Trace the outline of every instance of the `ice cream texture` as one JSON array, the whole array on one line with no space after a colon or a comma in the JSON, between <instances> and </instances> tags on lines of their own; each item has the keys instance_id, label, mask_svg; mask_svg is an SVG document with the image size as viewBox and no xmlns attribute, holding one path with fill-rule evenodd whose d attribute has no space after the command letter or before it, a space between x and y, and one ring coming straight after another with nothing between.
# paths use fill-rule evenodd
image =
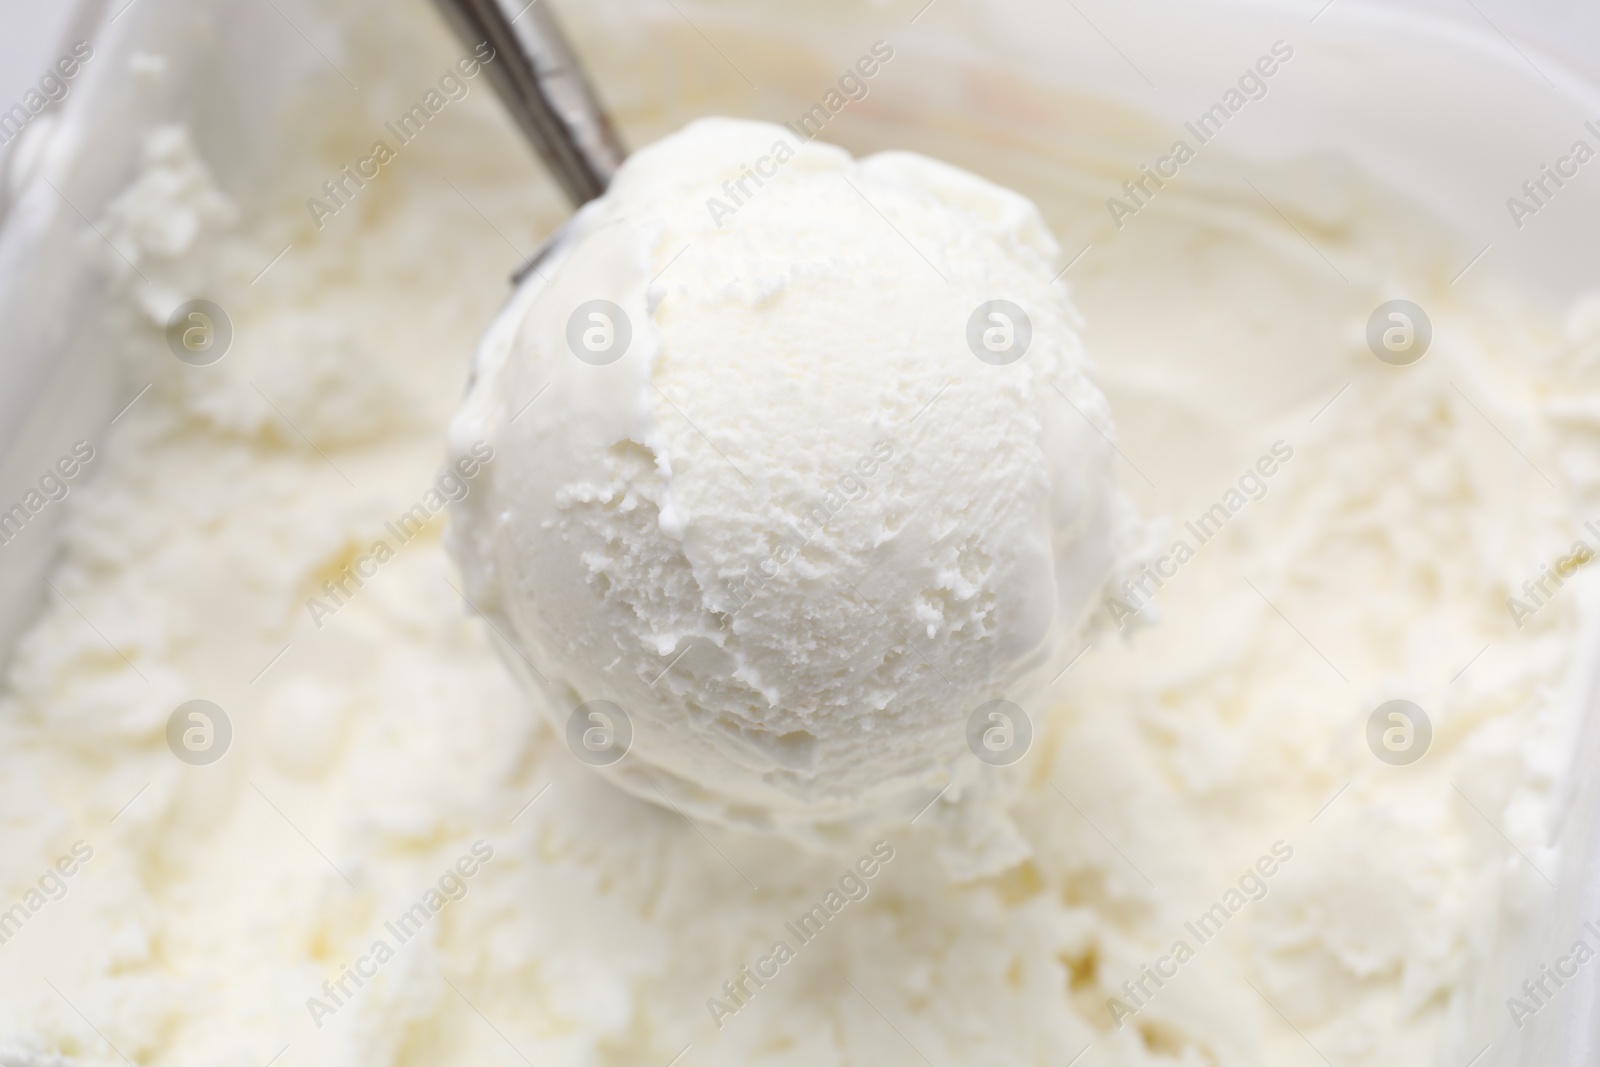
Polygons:
<instances>
[{"instance_id":1,"label":"ice cream texture","mask_svg":"<svg viewBox=\"0 0 1600 1067\"><path fill-rule=\"evenodd\" d=\"M1400 192L1314 162L1248 169L1270 206L1240 182L1221 142L1119 232L1105 219L1107 181L1150 154L1065 160L1030 142L1009 151L941 122L829 127L858 145L910 143L1030 193L1078 263L1065 275L1116 424L1120 479L1143 515L1170 520L1151 565L1186 537L1196 552L1142 609L1155 625L1103 640L1031 703L1037 735L1025 761L989 772L1013 783L992 819L959 782L915 819L879 834L798 848L777 835L726 828L628 795L583 764L502 667L503 636L464 606L441 510L404 543L385 529L435 488L469 357L506 295L506 276L566 212L488 93L473 89L319 232L303 204L460 52L439 25L342 1L320 8L356 50L335 56L361 91L319 66L282 122L292 135L255 186L225 179L214 131L157 128L128 191L92 219L149 283L84 227L114 286L95 316L135 405L91 437L96 456L63 501L60 552L0 697L0 1065L46 1067L214 1063L280 1067L538 1064L620 1067L821 1067L896 1064L1113 1067L1469 1064L1519 988L1486 962L1544 909L1569 857L1551 848L1593 663L1595 569L1583 565L1517 626L1505 603L1562 558L1600 507L1600 302L1557 311L1521 292L1492 255L1450 285L1473 253ZM917 434L997 369L1024 383L1040 352L999 368L957 350L951 387L915 422L886 425L895 456L863 483L880 493L901 462L944 462ZM171 307L198 290L229 310L237 340L225 359L202 369L175 360L162 330ZM1379 363L1363 337L1371 311L1400 292L1427 308L1437 329L1428 356L1409 368ZM741 508L763 502L672 409L615 408L674 448ZM1434 726L1426 758L1402 768L1377 759L1364 734L1372 709L1397 696L1421 705ZM165 740L175 707L210 699L232 718L232 747L208 767L182 762ZM1282 440L1294 456L1203 545L1188 531ZM383 538L395 553L318 627L306 604ZM821 493L870 451L882 432L866 415L803 489ZM665 326L655 385L722 447L673 361ZM697 249L648 249L663 314ZM704 67L706 43L683 24L650 39L648 53ZM1098 130L1127 120L1091 99L1029 98ZM638 103L618 112L636 146L681 127ZM770 444L753 433L727 457L760 487ZM647 74L617 62L596 69L612 100ZM517 427L559 414L533 380ZM846 171L895 225L910 225L880 188ZM876 497L861 496L833 520L854 531ZM944 285L908 247L897 270ZM500 448L470 482L473 499L509 454ZM730 223L780 194L783 170ZM957 876L953 860L1005 843ZM859 229L885 224L855 200ZM906 417L934 395L906 390Z\"/></svg>"},{"instance_id":2,"label":"ice cream texture","mask_svg":"<svg viewBox=\"0 0 1600 1067\"><path fill-rule=\"evenodd\" d=\"M602 199L584 208L517 293L479 351L472 389L450 432L458 453L488 441L497 457L456 511L451 540L472 600L518 647L507 656L561 730L582 703L605 699L631 719L631 746L613 773L640 795L725 821L778 825L849 817L870 808L925 804L964 756L967 717L989 699L1027 700L1084 629L1116 561L1112 537L1123 516L1111 469L1113 428L1105 398L1088 378L1074 310L1059 282L1059 249L1033 204L996 184L921 155L892 151L861 159L767 123L706 118L635 153ZM733 218L707 209L761 157L777 172L758 186L746 179Z\"/></svg>"}]
</instances>

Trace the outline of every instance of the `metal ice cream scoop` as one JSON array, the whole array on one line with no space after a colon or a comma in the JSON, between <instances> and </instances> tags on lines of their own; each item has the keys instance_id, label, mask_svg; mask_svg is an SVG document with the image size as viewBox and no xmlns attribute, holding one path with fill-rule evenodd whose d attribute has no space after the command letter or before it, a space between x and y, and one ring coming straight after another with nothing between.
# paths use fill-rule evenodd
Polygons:
<instances>
[{"instance_id":1,"label":"metal ice cream scoop","mask_svg":"<svg viewBox=\"0 0 1600 1067\"><path fill-rule=\"evenodd\" d=\"M627 153L585 75L550 13L547 0L435 0L447 20L469 48L486 42L496 51L496 62L484 66L491 83L575 208L602 195ZM549 240L515 275L519 279L536 264L551 244Z\"/></svg>"}]
</instances>

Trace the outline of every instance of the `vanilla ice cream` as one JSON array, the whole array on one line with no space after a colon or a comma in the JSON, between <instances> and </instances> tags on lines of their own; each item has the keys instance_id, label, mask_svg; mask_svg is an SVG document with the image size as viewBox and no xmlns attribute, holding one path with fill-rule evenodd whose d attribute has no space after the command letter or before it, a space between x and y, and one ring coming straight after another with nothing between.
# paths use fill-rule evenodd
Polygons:
<instances>
[{"instance_id":1,"label":"vanilla ice cream","mask_svg":"<svg viewBox=\"0 0 1600 1067\"><path fill-rule=\"evenodd\" d=\"M1593 563L1554 583L1600 508L1600 300L1555 307L1507 270L1510 240L1463 240L1399 189L1327 162L1233 156L1252 122L1314 114L1386 75L1449 91L1484 81L1481 53L1455 78L1425 48L1394 54L1335 36L1360 6L1339 4L1296 38L1293 65L1119 230L1105 201L1180 134L1097 97L1059 93L992 62L975 74L917 43L994 7L939 3L896 39L896 59L826 132L860 152L912 147L1026 192L1063 242L1061 257L1022 199L935 163L806 145L737 205L721 187L774 151L761 126L706 125L642 151L611 199L584 214L479 346L514 270L568 213L479 78L320 228L305 204L452 69L464 50L422 9L351 0L283 7L338 71L267 6L141 0L104 29L69 106L104 72L119 100L144 101L165 83L157 14L220 33L195 43L216 109L259 84L230 52L302 64L272 121L177 124L124 115L146 149L97 210L66 168L44 170L100 232L39 186L110 280L104 301L81 308L120 373L111 409L88 433L49 438L7 507L85 439L94 459L0 553L29 550L59 514L55 563L0 689L0 1064L5 1066L559 1067L1190 1067L1504 1067L1512 1035L1540 1032L1583 992L1570 981L1514 1031L1505 1003L1580 936L1513 977L1491 962L1541 920L1577 865L1555 833L1585 815L1566 807L1599 628ZM698 112L797 115L839 75L789 34L741 36L700 4L676 4L774 99L751 97L701 38L668 4L561 7L631 145L649 146ZM972 757L955 721L1058 654L1026 707L1035 735L1024 759L997 769ZM873 799L872 770L902 778L917 807L867 833L833 826L806 841L740 826ZM639 747L599 775L578 756L561 715L582 699L627 707ZM175 358L165 317L191 295L227 309L233 348L206 367ZM1381 361L1366 340L1374 309L1400 298L1426 309L1433 344L1409 367ZM973 310L997 298L1027 309L1032 345L1015 363L984 362L964 340ZM564 340L571 310L601 298L626 310L632 337L615 362L585 362ZM1423 758L1397 766L1368 741L1371 715L1393 699L1413 702L1432 723ZM1207 4L1194 62L1229 86L1279 31L1226 33ZM1124 616L1080 658L1073 633L1107 569ZM1066 5L1017 3L1020 35L1057 11L1123 81L1143 86ZM1100 437L1151 535L1123 553ZM838 4L817 24L871 41L899 6ZM196 700L215 710L205 761L188 747ZM1455 102L1480 138L1497 96ZM844 699L898 646L874 699ZM1585 176L1524 230L1560 224ZM598 361L606 324L580 318L579 345ZM792 522L806 544L780 564L777 535ZM606 778L648 768L643 800ZM542 686L540 714L501 658ZM475 350L480 372L463 415L460 392Z\"/></svg>"},{"instance_id":2,"label":"vanilla ice cream","mask_svg":"<svg viewBox=\"0 0 1600 1067\"><path fill-rule=\"evenodd\" d=\"M635 153L602 199L585 207L527 279L482 346L470 395L451 429L458 458L485 441L497 457L459 508L454 542L470 600L518 644L509 656L560 730L583 703L604 698L631 719L631 747L616 776L641 795L734 820L786 822L853 816L865 804L933 795L965 752L966 718L988 699L1024 700L1082 627L1115 563L1110 411L1085 372L1074 312L1059 282L1058 247L1031 202L995 184L926 157L892 151L861 160L772 124L708 118ZM770 177L733 186L757 162Z\"/></svg>"}]
</instances>

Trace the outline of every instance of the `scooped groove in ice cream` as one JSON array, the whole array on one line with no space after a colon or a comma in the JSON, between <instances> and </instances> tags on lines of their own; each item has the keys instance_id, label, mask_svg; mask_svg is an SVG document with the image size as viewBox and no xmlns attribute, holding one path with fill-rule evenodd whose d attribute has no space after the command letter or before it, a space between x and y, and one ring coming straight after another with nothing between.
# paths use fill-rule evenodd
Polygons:
<instances>
[{"instance_id":1,"label":"scooped groove in ice cream","mask_svg":"<svg viewBox=\"0 0 1600 1067\"><path fill-rule=\"evenodd\" d=\"M606 196L581 210L556 248L523 283L480 347L469 397L452 425L451 448L490 441L497 458L480 488L455 508L451 543L473 602L515 647L506 656L562 731L584 703L604 699L625 711L629 750L612 772L634 792L732 822L796 825L924 801L963 758L968 715L993 698L1025 703L1042 672L1075 646L1117 560L1112 541L1125 506L1112 481L1109 406L1088 377L1053 238L1029 200L959 169L905 151L862 158L762 122L700 120L629 158ZM730 187L740 194L736 213L707 211ZM755 179L750 163L782 156ZM587 709L567 736L584 736Z\"/></svg>"}]
</instances>

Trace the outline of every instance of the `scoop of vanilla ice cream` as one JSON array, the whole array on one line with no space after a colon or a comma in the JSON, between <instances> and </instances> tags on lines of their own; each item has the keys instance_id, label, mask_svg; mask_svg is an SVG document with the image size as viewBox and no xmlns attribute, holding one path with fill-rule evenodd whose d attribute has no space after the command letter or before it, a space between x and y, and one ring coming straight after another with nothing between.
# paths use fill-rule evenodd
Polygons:
<instances>
[{"instance_id":1,"label":"scoop of vanilla ice cream","mask_svg":"<svg viewBox=\"0 0 1600 1067\"><path fill-rule=\"evenodd\" d=\"M600 747L627 754L607 771L636 794L723 822L796 827L875 812L915 810L971 756L966 740L969 715L994 698L1025 704L1101 603L1124 501L1113 484L1110 409L1086 373L1073 310L1058 279L1058 247L1031 201L974 175L909 152L888 152L861 159L769 124L709 118L634 154L603 198L584 207L517 291L479 348L470 393L450 429L454 464L480 471L452 514L451 544L472 602L507 643L506 658L587 762L606 762L577 741L594 722Z\"/></svg>"}]
</instances>

